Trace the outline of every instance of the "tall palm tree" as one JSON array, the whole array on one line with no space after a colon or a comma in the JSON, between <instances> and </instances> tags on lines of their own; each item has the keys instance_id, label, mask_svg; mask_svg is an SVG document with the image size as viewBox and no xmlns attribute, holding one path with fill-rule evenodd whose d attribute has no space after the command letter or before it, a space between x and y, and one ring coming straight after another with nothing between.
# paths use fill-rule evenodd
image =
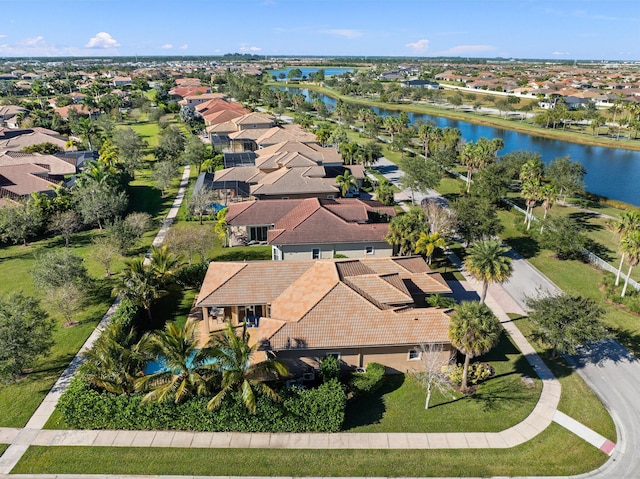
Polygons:
<instances>
[{"instance_id":1,"label":"tall palm tree","mask_svg":"<svg viewBox=\"0 0 640 479\"><path fill-rule=\"evenodd\" d=\"M558 198L558 192L555 186L549 183L541 187L539 191L539 196L542 201L542 205L544 212L543 220L546 219L549 211ZM544 226L544 222L541 226L540 231L542 234Z\"/></svg>"},{"instance_id":2,"label":"tall palm tree","mask_svg":"<svg viewBox=\"0 0 640 479\"><path fill-rule=\"evenodd\" d=\"M633 266L636 266L640 260L640 230L635 230L625 235L621 242L622 249L625 253L627 257L627 261L629 268L622 291L621 297L625 296Z\"/></svg>"},{"instance_id":3,"label":"tall palm tree","mask_svg":"<svg viewBox=\"0 0 640 479\"><path fill-rule=\"evenodd\" d=\"M208 348L198 349L198 323L194 321L188 321L182 328L173 322L168 322L163 330L150 333L146 337L145 349L163 363L165 367L163 371L141 377L134 381L137 391L148 391L142 402L159 402L171 399L176 404L193 395L201 396L209 394L216 376L215 365L211 363Z\"/></svg>"},{"instance_id":4,"label":"tall palm tree","mask_svg":"<svg viewBox=\"0 0 640 479\"><path fill-rule=\"evenodd\" d=\"M338 175L336 178L336 182L340 189L341 193L343 197L347 194L352 185L356 185L356 179L351 173L349 169L345 169L342 175Z\"/></svg>"},{"instance_id":5,"label":"tall palm tree","mask_svg":"<svg viewBox=\"0 0 640 479\"><path fill-rule=\"evenodd\" d=\"M418 240L416 244L415 253L419 254L424 253L427 259L428 264L431 264L433 254L436 248L446 248L446 242L444 238L437 232L429 233L421 232Z\"/></svg>"},{"instance_id":6,"label":"tall palm tree","mask_svg":"<svg viewBox=\"0 0 640 479\"><path fill-rule=\"evenodd\" d=\"M526 210L524 222L527 223L527 229L529 231L533 217L533 211L540 196L542 186L539 180L535 179L529 179L522 182L521 193L522 197L524 198L527 209Z\"/></svg>"},{"instance_id":7,"label":"tall palm tree","mask_svg":"<svg viewBox=\"0 0 640 479\"><path fill-rule=\"evenodd\" d=\"M133 328L127 329L120 321L114 321L109 324L94 344L92 348L84 353L85 361L81 367L82 375L93 385L110 393L128 395L134 392L134 381L141 373L149 357L144 350L144 340L138 340Z\"/></svg>"},{"instance_id":8,"label":"tall palm tree","mask_svg":"<svg viewBox=\"0 0 640 479\"><path fill-rule=\"evenodd\" d=\"M622 212L619 221L614 222L611 226L612 230L619 235L621 242L624 240L625 236L631 233L631 232L640 230L640 211L632 210ZM621 248L621 258L620 263L616 277L615 285L618 286L625 257L625 252L624 248Z\"/></svg>"},{"instance_id":9,"label":"tall palm tree","mask_svg":"<svg viewBox=\"0 0 640 479\"><path fill-rule=\"evenodd\" d=\"M465 355L462 383L462 389L466 390L468 386L467 378L470 360L491 350L497 342L500 334L500 322L485 304L473 301L464 301L455 308L455 313L451 319L448 334L453 346Z\"/></svg>"},{"instance_id":10,"label":"tall palm tree","mask_svg":"<svg viewBox=\"0 0 640 479\"><path fill-rule=\"evenodd\" d=\"M249 346L249 336L245 322L237 335L231 323L227 322L225 329L213 336L207 348L209 355L215 359L215 363L222 375L220 391L208 402L207 409L213 409L218 408L227 395L234 390L240 392L244 404L250 412L255 413L257 401L257 393L263 394L275 400L280 400L279 395L263 381L269 377L288 377L288 370L285 364L278 360L268 360L257 363L251 365L251 359L256 349L256 345Z\"/></svg>"},{"instance_id":11,"label":"tall palm tree","mask_svg":"<svg viewBox=\"0 0 640 479\"><path fill-rule=\"evenodd\" d=\"M504 254L508 251L508 248L502 246L501 242L497 240L489 239L478 241L469 248L464 262L464 266L469 273L477 280L482 281L483 285L481 296L481 303L485 301L489 283L501 283L507 281L512 273L512 268L511 259Z\"/></svg>"}]
</instances>

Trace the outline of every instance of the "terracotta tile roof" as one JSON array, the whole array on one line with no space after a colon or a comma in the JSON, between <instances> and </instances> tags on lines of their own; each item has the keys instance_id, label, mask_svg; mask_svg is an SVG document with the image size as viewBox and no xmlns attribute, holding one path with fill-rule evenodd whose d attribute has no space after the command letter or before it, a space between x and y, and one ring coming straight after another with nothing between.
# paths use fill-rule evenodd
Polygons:
<instances>
[{"instance_id":1,"label":"terracotta tile roof","mask_svg":"<svg viewBox=\"0 0 640 479\"><path fill-rule=\"evenodd\" d=\"M395 305L412 303L413 299L404 284L397 275L373 275L352 276L345 280L345 283L349 285L353 284L358 288L373 297L377 301L383 304L390 305Z\"/></svg>"},{"instance_id":2,"label":"terracotta tile roof","mask_svg":"<svg viewBox=\"0 0 640 479\"><path fill-rule=\"evenodd\" d=\"M205 129L208 133L212 127L210 126L226 122L232 119L240 116L244 114L243 112L229 109L230 110L221 110L209 113L208 111L204 116L205 121L209 126Z\"/></svg>"},{"instance_id":3,"label":"terracotta tile roof","mask_svg":"<svg viewBox=\"0 0 640 479\"><path fill-rule=\"evenodd\" d=\"M316 142L316 138L314 134L307 133L302 130L298 131L294 129L288 129L281 127L273 127L266 131L255 140L258 145L272 145L289 141L296 141L304 143L307 142Z\"/></svg>"},{"instance_id":4,"label":"terracotta tile roof","mask_svg":"<svg viewBox=\"0 0 640 479\"><path fill-rule=\"evenodd\" d=\"M317 161L314 160L298 152L280 152L272 155L264 156L259 156L256 160L256 166L263 170L274 170L281 167L308 167L317 166Z\"/></svg>"},{"instance_id":5,"label":"terracotta tile roof","mask_svg":"<svg viewBox=\"0 0 640 479\"><path fill-rule=\"evenodd\" d=\"M246 110L240 103L236 102L230 102L220 98L215 98L202 103L194 107L196 111L200 112L204 116L216 112L229 110L234 111L243 112L243 114L249 113L249 110Z\"/></svg>"},{"instance_id":6,"label":"terracotta tile roof","mask_svg":"<svg viewBox=\"0 0 640 479\"><path fill-rule=\"evenodd\" d=\"M20 151L25 147L48 142L60 147L64 149L66 141L55 132L48 130L36 128L30 129L12 130L0 129L0 151L9 150Z\"/></svg>"},{"instance_id":7,"label":"terracotta tile roof","mask_svg":"<svg viewBox=\"0 0 640 479\"><path fill-rule=\"evenodd\" d=\"M268 243L274 245L313 244L320 243L351 243L384 242L389 226L385 223L375 223L369 224L349 222L320 206L320 202L315 198L310 198L293 210L287 215L276 223L274 229L268 232Z\"/></svg>"},{"instance_id":8,"label":"terracotta tile roof","mask_svg":"<svg viewBox=\"0 0 640 479\"><path fill-rule=\"evenodd\" d=\"M251 186L251 194L258 196L286 196L302 194L312 195L316 194L329 195L337 195L339 191L335 183L335 178L326 178L310 177L306 174L309 172L307 168L280 168L280 169L268 174L257 184Z\"/></svg>"},{"instance_id":9,"label":"terracotta tile roof","mask_svg":"<svg viewBox=\"0 0 640 479\"><path fill-rule=\"evenodd\" d=\"M271 317L288 321L297 321L315 307L318 302L327 295L329 291L339 283L339 278L335 266L332 262L321 262L316 262L271 303ZM304 290L304 295L299 293Z\"/></svg>"},{"instance_id":10,"label":"terracotta tile roof","mask_svg":"<svg viewBox=\"0 0 640 479\"><path fill-rule=\"evenodd\" d=\"M247 129L242 129L228 134L229 138L233 140L252 140L254 141L262 135L268 128L245 128ZM229 122L233 123L234 119Z\"/></svg>"},{"instance_id":11,"label":"terracotta tile roof","mask_svg":"<svg viewBox=\"0 0 640 479\"><path fill-rule=\"evenodd\" d=\"M197 306L220 306L254 304L272 304L297 278L314 265L314 261L286 262L279 262L265 261L263 262L211 262L196 303Z\"/></svg>"},{"instance_id":12,"label":"terracotta tile roof","mask_svg":"<svg viewBox=\"0 0 640 479\"><path fill-rule=\"evenodd\" d=\"M12 151L6 151L0 155L0 165L35 164L44 168L48 171L50 175L59 176L67 175L76 173L76 169L74 165L56 156L37 153L27 153Z\"/></svg>"},{"instance_id":13,"label":"terracotta tile roof","mask_svg":"<svg viewBox=\"0 0 640 479\"><path fill-rule=\"evenodd\" d=\"M211 263L197 302L197 306L226 306L252 304L270 304L270 317L260 319L260 326L250 332L264 349L285 349L304 348L327 349L345 347L401 345L416 345L423 342L432 341L447 343L449 318L445 310L433 308L416 308L407 296L406 280L432 276L425 263L424 272L411 273L392 258L376 259L365 258L358 260L328 260L289 262ZM390 274L375 274L375 270L396 271ZM423 259L416 257L403 262L416 263Z\"/></svg>"},{"instance_id":14,"label":"terracotta tile roof","mask_svg":"<svg viewBox=\"0 0 640 479\"><path fill-rule=\"evenodd\" d=\"M0 166L0 197L5 192L22 197L27 196L34 192L41 193L48 193L53 192L57 184L55 182L46 180L48 173L46 168L30 163L25 164L9 165L4 165Z\"/></svg>"},{"instance_id":15,"label":"terracotta tile roof","mask_svg":"<svg viewBox=\"0 0 640 479\"><path fill-rule=\"evenodd\" d=\"M449 342L448 335L449 318L444 310L432 308L415 309L400 313L389 310L381 310L344 284L338 284L306 315L299 321L290 321L283 325L277 332L267 339L268 348L276 350L301 348L310 349L325 349L351 347L401 345L415 345L425 342Z\"/></svg>"}]
</instances>

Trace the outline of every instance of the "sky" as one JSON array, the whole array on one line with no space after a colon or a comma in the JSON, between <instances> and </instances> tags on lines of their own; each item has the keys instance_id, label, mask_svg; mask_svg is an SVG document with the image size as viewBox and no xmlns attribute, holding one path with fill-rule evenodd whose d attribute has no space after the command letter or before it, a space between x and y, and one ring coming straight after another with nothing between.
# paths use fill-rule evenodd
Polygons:
<instances>
[{"instance_id":1,"label":"sky","mask_svg":"<svg viewBox=\"0 0 640 479\"><path fill-rule=\"evenodd\" d=\"M0 57L30 56L99 56L222 55L228 53L251 53L259 55L330 56L385 56L489 58L496 57L577 60L640 60L640 0L253 0L0 0Z\"/></svg>"}]
</instances>

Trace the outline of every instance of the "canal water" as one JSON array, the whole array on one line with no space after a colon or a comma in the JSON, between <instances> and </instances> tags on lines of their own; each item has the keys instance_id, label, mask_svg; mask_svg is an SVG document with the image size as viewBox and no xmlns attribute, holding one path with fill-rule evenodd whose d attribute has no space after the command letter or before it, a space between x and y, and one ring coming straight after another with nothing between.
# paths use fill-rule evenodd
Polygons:
<instances>
[{"instance_id":1,"label":"canal water","mask_svg":"<svg viewBox=\"0 0 640 479\"><path fill-rule=\"evenodd\" d=\"M582 163L586 170L585 182L587 191L592 193L638 206L640 206L640 152L620 149L585 145L544 138L522 133L435 116L415 113L408 113L411 123L431 121L441 128L447 127L458 128L466 141L477 141L480 137L493 138L502 138L505 146L499 153L500 155L519 150L526 150L538 152L545 164L556 158L568 155L573 159ZM288 88L293 93L302 93L308 99L320 99L331 109L335 107L336 102L333 98L304 89ZM379 116L398 115L398 110L372 108Z\"/></svg>"}]
</instances>

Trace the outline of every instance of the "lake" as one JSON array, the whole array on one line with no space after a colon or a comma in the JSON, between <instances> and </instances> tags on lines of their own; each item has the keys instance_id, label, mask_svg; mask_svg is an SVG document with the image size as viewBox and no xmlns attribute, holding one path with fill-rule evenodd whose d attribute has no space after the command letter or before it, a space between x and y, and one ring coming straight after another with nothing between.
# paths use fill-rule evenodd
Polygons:
<instances>
[{"instance_id":1,"label":"lake","mask_svg":"<svg viewBox=\"0 0 640 479\"><path fill-rule=\"evenodd\" d=\"M411 123L430 121L442 128L447 127L458 128L466 141L475 141L482 137L491 138L502 137L505 146L499 153L500 155L518 150L526 150L538 152L545 164L558 157L569 155L572 159L580 162L586 169L585 183L587 191L605 197L640 206L640 152L620 149L585 145L545 138L518 132L425 114L408 113ZM293 93L302 93L308 99L320 99L331 109L336 105L335 99L305 89L289 88ZM379 116L398 115L398 110L372 108Z\"/></svg>"},{"instance_id":2,"label":"lake","mask_svg":"<svg viewBox=\"0 0 640 479\"><path fill-rule=\"evenodd\" d=\"M324 69L326 78L333 76L342 74L346 72L351 72L355 70L353 68L331 67L291 67L291 68L269 71L266 72L267 74L276 76L277 78L280 73L284 74L284 78L281 80L285 81L290 70L297 68L301 70L303 77L308 78L309 74L315 73L320 69Z\"/></svg>"}]
</instances>

